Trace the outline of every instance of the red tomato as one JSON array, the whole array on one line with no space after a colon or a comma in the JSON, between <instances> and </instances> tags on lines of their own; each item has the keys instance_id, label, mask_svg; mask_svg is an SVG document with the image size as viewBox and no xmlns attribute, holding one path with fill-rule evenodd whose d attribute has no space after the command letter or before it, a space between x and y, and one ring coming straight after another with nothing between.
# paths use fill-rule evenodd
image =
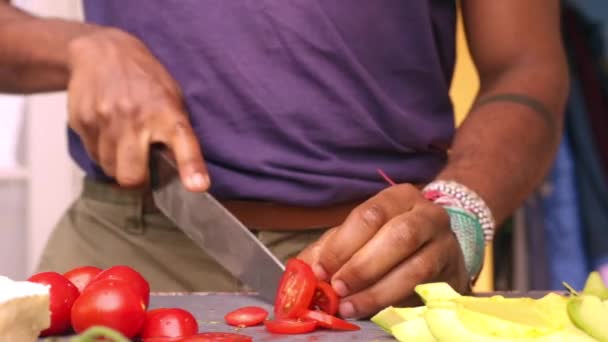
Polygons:
<instances>
[{"instance_id":1,"label":"red tomato","mask_svg":"<svg viewBox=\"0 0 608 342\"><path fill-rule=\"evenodd\" d=\"M335 315L338 310L339 300L338 296L333 289L330 284L324 281L318 281L316 289L313 298L311 306L312 309L318 309L323 311L330 315Z\"/></svg>"},{"instance_id":2,"label":"red tomato","mask_svg":"<svg viewBox=\"0 0 608 342\"><path fill-rule=\"evenodd\" d=\"M264 322L267 331L272 333L283 334L299 334L311 332L315 330L316 326L316 321L311 320L289 319L275 319L273 320L268 320Z\"/></svg>"},{"instance_id":3,"label":"red tomato","mask_svg":"<svg viewBox=\"0 0 608 342\"><path fill-rule=\"evenodd\" d=\"M178 308L159 308L147 312L146 319L143 327L139 335L143 338L160 337L183 337L193 335L197 333L199 328L196 318L188 311Z\"/></svg>"},{"instance_id":4,"label":"red tomato","mask_svg":"<svg viewBox=\"0 0 608 342\"><path fill-rule=\"evenodd\" d=\"M108 268L102 271L92 280L90 284L94 283L98 281L107 279L114 280L121 280L125 281L134 287L136 293L140 295L144 301L146 308L147 308L149 304L150 288L149 284L143 276L132 268L128 266L119 265Z\"/></svg>"},{"instance_id":5,"label":"red tomato","mask_svg":"<svg viewBox=\"0 0 608 342\"><path fill-rule=\"evenodd\" d=\"M71 270L62 275L69 280L77 287L80 292L82 292L86 286L90 283L90 281L102 271L100 268L92 266L81 266L83 267L78 267Z\"/></svg>"},{"instance_id":6,"label":"red tomato","mask_svg":"<svg viewBox=\"0 0 608 342\"><path fill-rule=\"evenodd\" d=\"M354 324L344 320L321 311L309 310L303 314L302 318L310 320L316 321L319 326L335 330L348 330L352 331L356 330L360 330L360 327Z\"/></svg>"},{"instance_id":7,"label":"red tomato","mask_svg":"<svg viewBox=\"0 0 608 342\"><path fill-rule=\"evenodd\" d=\"M142 298L133 289L127 282L116 280L104 280L91 283L75 302L71 310L73 328L78 334L92 326L101 325L117 330L127 337L131 338L137 335L144 323L146 317L145 306Z\"/></svg>"},{"instance_id":8,"label":"red tomato","mask_svg":"<svg viewBox=\"0 0 608 342\"><path fill-rule=\"evenodd\" d=\"M204 332L206 333L201 333L181 339L177 342L251 342L254 340L250 337L245 335L235 333L221 332Z\"/></svg>"},{"instance_id":9,"label":"red tomato","mask_svg":"<svg viewBox=\"0 0 608 342\"><path fill-rule=\"evenodd\" d=\"M306 263L298 259L291 259L287 262L286 269L281 278L274 305L275 318L297 318L309 308L313 297L317 282L314 274L310 266Z\"/></svg>"},{"instance_id":10,"label":"red tomato","mask_svg":"<svg viewBox=\"0 0 608 342\"><path fill-rule=\"evenodd\" d=\"M46 336L65 333L70 328L71 324L71 319L70 315L72 306L80 294L76 286L62 275L56 272L41 272L30 277L28 281L46 285L50 285L49 296L50 301L51 321L50 327L41 332L40 336Z\"/></svg>"},{"instance_id":11,"label":"red tomato","mask_svg":"<svg viewBox=\"0 0 608 342\"><path fill-rule=\"evenodd\" d=\"M243 327L254 326L259 324L263 322L268 316L268 312L264 309L260 307L252 306L248 306L237 309L225 315L225 321L230 325L239 327Z\"/></svg>"}]
</instances>

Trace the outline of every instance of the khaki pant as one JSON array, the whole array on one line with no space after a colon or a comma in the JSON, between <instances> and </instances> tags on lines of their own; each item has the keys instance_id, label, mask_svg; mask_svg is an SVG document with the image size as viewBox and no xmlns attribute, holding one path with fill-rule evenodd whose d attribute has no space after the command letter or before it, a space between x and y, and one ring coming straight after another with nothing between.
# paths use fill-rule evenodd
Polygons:
<instances>
[{"instance_id":1,"label":"khaki pant","mask_svg":"<svg viewBox=\"0 0 608 342\"><path fill-rule=\"evenodd\" d=\"M71 205L54 230L41 257L38 271L56 271L61 273L78 266L89 265L105 268L119 264L131 266L140 272L150 283L151 291L238 291L243 289L242 285L197 246L171 222L158 211L148 212L143 209L143 194L137 191L120 189L111 185L85 179L82 195ZM261 231L254 233L282 262L296 255L305 247L320 237L324 230L291 232Z\"/></svg>"}]
</instances>

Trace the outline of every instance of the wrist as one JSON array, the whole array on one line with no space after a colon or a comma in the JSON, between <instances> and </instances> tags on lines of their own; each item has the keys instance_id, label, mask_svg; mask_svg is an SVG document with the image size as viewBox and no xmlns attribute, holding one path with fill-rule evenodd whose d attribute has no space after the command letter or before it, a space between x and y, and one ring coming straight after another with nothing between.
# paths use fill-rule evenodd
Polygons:
<instances>
[{"instance_id":1,"label":"wrist","mask_svg":"<svg viewBox=\"0 0 608 342\"><path fill-rule=\"evenodd\" d=\"M67 54L66 65L67 69L70 73L82 63L90 63L100 58L104 54L111 53L118 54L119 46L124 45L124 42L129 40L134 41L138 41L129 34L119 29L86 24L83 24L82 28L68 40L67 47Z\"/></svg>"},{"instance_id":2,"label":"wrist","mask_svg":"<svg viewBox=\"0 0 608 342\"><path fill-rule=\"evenodd\" d=\"M474 281L480 272L483 264L485 249L486 244L491 242L493 238L495 229L495 225L492 213L484 200L473 191L465 186L456 182L437 180L427 185L422 191L425 198L438 205L442 206L447 212L450 218L450 224L452 229L455 234L463 254L467 271L470 278Z\"/></svg>"}]
</instances>

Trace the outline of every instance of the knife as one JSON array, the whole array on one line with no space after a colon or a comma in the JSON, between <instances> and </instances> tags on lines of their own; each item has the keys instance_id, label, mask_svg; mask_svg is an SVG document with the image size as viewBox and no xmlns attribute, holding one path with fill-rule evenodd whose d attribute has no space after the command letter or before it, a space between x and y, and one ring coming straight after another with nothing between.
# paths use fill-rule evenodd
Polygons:
<instances>
[{"instance_id":1,"label":"knife","mask_svg":"<svg viewBox=\"0 0 608 342\"><path fill-rule=\"evenodd\" d=\"M169 155L169 151L165 148L153 144L150 155L150 174L152 191L155 204L168 218L203 250L236 278L256 292L260 298L269 303L273 303L275 298L280 278L284 270L284 266L256 237L252 232L239 221L208 192L197 193L187 190L182 183L174 159Z\"/></svg>"}]
</instances>

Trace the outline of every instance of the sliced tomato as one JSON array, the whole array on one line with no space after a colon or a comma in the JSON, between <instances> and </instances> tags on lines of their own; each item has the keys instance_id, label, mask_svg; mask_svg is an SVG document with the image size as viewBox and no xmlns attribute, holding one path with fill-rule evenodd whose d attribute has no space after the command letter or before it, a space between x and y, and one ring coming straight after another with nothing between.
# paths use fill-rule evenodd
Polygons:
<instances>
[{"instance_id":1,"label":"sliced tomato","mask_svg":"<svg viewBox=\"0 0 608 342\"><path fill-rule=\"evenodd\" d=\"M314 331L317 325L316 321L311 320L293 319L275 319L273 320L266 320L264 323L267 331L272 333L283 334L301 334L310 332Z\"/></svg>"},{"instance_id":2,"label":"sliced tomato","mask_svg":"<svg viewBox=\"0 0 608 342\"><path fill-rule=\"evenodd\" d=\"M313 297L312 303L310 309L316 309L321 310L325 312L330 315L334 315L338 312L339 298L335 292L330 284L324 281L319 281L316 288L315 293Z\"/></svg>"},{"instance_id":3,"label":"sliced tomato","mask_svg":"<svg viewBox=\"0 0 608 342\"><path fill-rule=\"evenodd\" d=\"M357 325L344 320L321 311L313 310L308 310L303 314L303 318L317 322L318 326L335 330L345 330L349 331L360 330L360 327Z\"/></svg>"},{"instance_id":4,"label":"sliced tomato","mask_svg":"<svg viewBox=\"0 0 608 342\"><path fill-rule=\"evenodd\" d=\"M249 336L235 333L223 332L206 332L204 333L200 333L196 335L185 337L179 340L179 342L251 342L254 340Z\"/></svg>"},{"instance_id":5,"label":"sliced tomato","mask_svg":"<svg viewBox=\"0 0 608 342\"><path fill-rule=\"evenodd\" d=\"M264 309L260 307L252 306L246 306L248 307L243 307L230 312L224 317L227 324L234 326L241 327L245 327L254 326L262 323L268 316L268 312Z\"/></svg>"},{"instance_id":6,"label":"sliced tomato","mask_svg":"<svg viewBox=\"0 0 608 342\"><path fill-rule=\"evenodd\" d=\"M297 318L309 308L313 298L317 282L314 274L311 268L308 264L301 260L293 258L287 262L286 269L281 278L275 301L274 309L275 317L280 319L283 318Z\"/></svg>"}]
</instances>

